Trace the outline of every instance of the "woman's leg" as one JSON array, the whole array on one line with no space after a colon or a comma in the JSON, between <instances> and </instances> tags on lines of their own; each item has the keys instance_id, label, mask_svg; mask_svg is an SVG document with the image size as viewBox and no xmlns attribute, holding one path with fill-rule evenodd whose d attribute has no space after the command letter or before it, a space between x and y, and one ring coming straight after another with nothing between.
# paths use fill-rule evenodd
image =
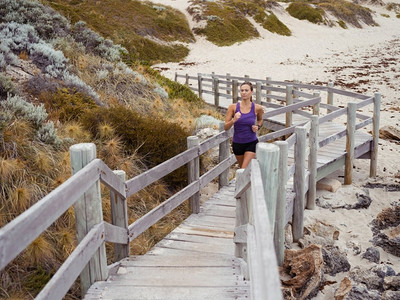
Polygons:
<instances>
[{"instance_id":1,"label":"woman's leg","mask_svg":"<svg viewBox=\"0 0 400 300\"><path fill-rule=\"evenodd\" d=\"M239 165L239 168L242 168L243 161L244 159L244 155L235 155L236 158Z\"/></svg>"},{"instance_id":2,"label":"woman's leg","mask_svg":"<svg viewBox=\"0 0 400 300\"><path fill-rule=\"evenodd\" d=\"M255 158L256 157L256 153L255 152L247 151L246 151L243 157L242 164L241 163L241 168L245 169L247 167L251 160Z\"/></svg>"}]
</instances>

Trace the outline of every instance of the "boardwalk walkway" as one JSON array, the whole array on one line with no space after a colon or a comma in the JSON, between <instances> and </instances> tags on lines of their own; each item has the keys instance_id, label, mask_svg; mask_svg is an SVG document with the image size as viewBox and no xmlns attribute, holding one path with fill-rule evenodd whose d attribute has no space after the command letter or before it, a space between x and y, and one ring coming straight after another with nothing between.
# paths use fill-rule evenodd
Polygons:
<instances>
[{"instance_id":1,"label":"boardwalk walkway","mask_svg":"<svg viewBox=\"0 0 400 300\"><path fill-rule=\"evenodd\" d=\"M227 186L222 188L201 206L200 214L193 214L143 256L131 256L122 260L115 273L105 281L97 282L91 286L84 299L88 300L95 299L175 299L249 299L250 287L248 281L244 280L240 265L240 260L234 256L233 232L235 225L235 211L236 201L234 197L234 180Z\"/></svg>"}]
</instances>

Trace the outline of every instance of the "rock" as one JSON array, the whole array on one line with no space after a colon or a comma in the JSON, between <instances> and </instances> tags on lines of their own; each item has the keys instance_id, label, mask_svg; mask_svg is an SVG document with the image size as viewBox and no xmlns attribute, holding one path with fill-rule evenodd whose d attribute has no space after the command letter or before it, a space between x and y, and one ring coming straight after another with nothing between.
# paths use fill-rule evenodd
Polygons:
<instances>
[{"instance_id":1,"label":"rock","mask_svg":"<svg viewBox=\"0 0 400 300\"><path fill-rule=\"evenodd\" d=\"M290 294L298 300L311 298L317 294L322 283L323 277L323 267L322 246L313 244L304 249L298 250L286 250L282 270L291 277L289 279L281 279L282 285L286 290L286 293L291 290Z\"/></svg>"},{"instance_id":2,"label":"rock","mask_svg":"<svg viewBox=\"0 0 400 300\"><path fill-rule=\"evenodd\" d=\"M400 291L392 291L388 290L390 291L385 291L382 295L382 296L381 300L396 300L400 299Z\"/></svg>"},{"instance_id":3,"label":"rock","mask_svg":"<svg viewBox=\"0 0 400 300\"><path fill-rule=\"evenodd\" d=\"M288 224L285 229L285 247L286 249L290 249L293 242L292 228L291 224Z\"/></svg>"},{"instance_id":4,"label":"rock","mask_svg":"<svg viewBox=\"0 0 400 300\"><path fill-rule=\"evenodd\" d=\"M326 190L334 193L335 192L341 187L341 182L335 179L328 178L324 178L318 181L316 187L317 189Z\"/></svg>"},{"instance_id":5,"label":"rock","mask_svg":"<svg viewBox=\"0 0 400 300\"><path fill-rule=\"evenodd\" d=\"M322 251L324 262L324 267L323 269L324 273L334 276L336 274L342 272L346 272L350 270L350 264L348 261L345 253L341 252L337 246L327 246L322 249Z\"/></svg>"},{"instance_id":6,"label":"rock","mask_svg":"<svg viewBox=\"0 0 400 300\"><path fill-rule=\"evenodd\" d=\"M343 300L349 293L352 289L353 286L351 280L347 277L345 277L341 282L338 289L335 291L334 298L336 300Z\"/></svg>"},{"instance_id":7,"label":"rock","mask_svg":"<svg viewBox=\"0 0 400 300\"><path fill-rule=\"evenodd\" d=\"M312 244L318 244L324 246L333 245L335 240L338 240L339 234L339 229L332 225L326 223L316 219L316 222L305 227L304 230L304 234L303 238L299 239L299 244L302 249Z\"/></svg>"},{"instance_id":8,"label":"rock","mask_svg":"<svg viewBox=\"0 0 400 300\"><path fill-rule=\"evenodd\" d=\"M379 263L380 259L380 253L378 249L374 247L370 247L366 249L366 251L362 256L362 258L364 258L372 262Z\"/></svg>"},{"instance_id":9,"label":"rock","mask_svg":"<svg viewBox=\"0 0 400 300\"><path fill-rule=\"evenodd\" d=\"M385 139L388 140L393 140L400 141L400 130L395 127L391 125L386 125L388 126L383 126L383 127L379 129L379 138Z\"/></svg>"},{"instance_id":10,"label":"rock","mask_svg":"<svg viewBox=\"0 0 400 300\"><path fill-rule=\"evenodd\" d=\"M396 276L386 276L384 279L383 286L385 290L389 290L400 291L400 275ZM398 299L400 299L399 297Z\"/></svg>"},{"instance_id":11,"label":"rock","mask_svg":"<svg viewBox=\"0 0 400 300\"><path fill-rule=\"evenodd\" d=\"M365 209L369 207L372 201L372 200L369 195L362 194L356 193L357 198L357 202L351 205L345 205L345 208L348 209L356 209L365 208Z\"/></svg>"},{"instance_id":12,"label":"rock","mask_svg":"<svg viewBox=\"0 0 400 300\"><path fill-rule=\"evenodd\" d=\"M378 290L383 291L383 278L380 277L375 273L370 270L365 269L358 266L354 268L349 272L349 274L350 278L354 281L359 284L364 284L368 289L369 290Z\"/></svg>"},{"instance_id":13,"label":"rock","mask_svg":"<svg viewBox=\"0 0 400 300\"><path fill-rule=\"evenodd\" d=\"M378 292L374 291L369 291L365 285L361 284L353 286L353 287L350 292L346 297L345 299L348 300L380 300L381 298L380 294Z\"/></svg>"},{"instance_id":14,"label":"rock","mask_svg":"<svg viewBox=\"0 0 400 300\"><path fill-rule=\"evenodd\" d=\"M386 234L382 233L375 234L372 241L375 246L378 246L385 250L385 251L398 257L400 257L400 237L394 238L395 239L390 239Z\"/></svg>"},{"instance_id":15,"label":"rock","mask_svg":"<svg viewBox=\"0 0 400 300\"><path fill-rule=\"evenodd\" d=\"M352 250L353 254L356 255L360 254L362 250L361 251L361 246L360 242L356 241L355 241L350 240L346 242L346 246L347 248Z\"/></svg>"},{"instance_id":16,"label":"rock","mask_svg":"<svg viewBox=\"0 0 400 300\"><path fill-rule=\"evenodd\" d=\"M395 276L396 274L396 273L393 269L393 268L388 265L384 264L380 264L372 267L370 270L376 274L377 274L377 276L383 279L384 278L388 276Z\"/></svg>"}]
</instances>

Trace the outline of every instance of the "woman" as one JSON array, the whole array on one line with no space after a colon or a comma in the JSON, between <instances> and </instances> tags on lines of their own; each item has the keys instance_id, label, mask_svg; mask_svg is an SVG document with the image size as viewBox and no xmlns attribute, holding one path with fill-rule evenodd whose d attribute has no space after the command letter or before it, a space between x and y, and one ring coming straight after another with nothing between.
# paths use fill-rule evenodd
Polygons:
<instances>
[{"instance_id":1,"label":"woman","mask_svg":"<svg viewBox=\"0 0 400 300\"><path fill-rule=\"evenodd\" d=\"M234 130L232 148L238 162L240 168L245 168L256 155L256 145L258 141L256 132L261 128L262 124L263 109L261 105L256 104L252 102L253 87L251 82L245 82L240 85L241 102L240 102L229 105L225 121L224 129L228 130L234 125Z\"/></svg>"}]
</instances>

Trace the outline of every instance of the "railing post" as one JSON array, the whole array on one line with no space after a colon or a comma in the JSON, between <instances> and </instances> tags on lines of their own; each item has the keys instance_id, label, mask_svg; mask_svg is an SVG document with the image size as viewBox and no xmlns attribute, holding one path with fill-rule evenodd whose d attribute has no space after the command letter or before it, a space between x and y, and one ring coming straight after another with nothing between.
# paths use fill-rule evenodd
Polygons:
<instances>
[{"instance_id":1,"label":"railing post","mask_svg":"<svg viewBox=\"0 0 400 300\"><path fill-rule=\"evenodd\" d=\"M295 150L295 163L294 184L294 188L295 196L293 208L293 218L292 229L293 239L296 243L303 235L303 217L304 213L305 175L305 156L306 132L306 128L302 126L300 128L299 126L295 128L296 139Z\"/></svg>"},{"instance_id":2,"label":"railing post","mask_svg":"<svg viewBox=\"0 0 400 300\"><path fill-rule=\"evenodd\" d=\"M218 77L213 77L213 86L214 92L213 90L214 96L214 103L215 107L219 108L219 81Z\"/></svg>"},{"instance_id":3,"label":"railing post","mask_svg":"<svg viewBox=\"0 0 400 300\"><path fill-rule=\"evenodd\" d=\"M247 263L247 237L244 229L249 221L250 215L248 203L250 197L250 189L247 189L240 198L236 198L236 208L235 231L235 236L234 240L235 244L235 256L244 259ZM242 176L244 169L238 169L236 172L236 187L240 186L240 182L244 179Z\"/></svg>"},{"instance_id":4,"label":"railing post","mask_svg":"<svg viewBox=\"0 0 400 300\"><path fill-rule=\"evenodd\" d=\"M256 102L257 104L261 104L261 89L262 83L259 81L257 81L256 84Z\"/></svg>"},{"instance_id":5,"label":"railing post","mask_svg":"<svg viewBox=\"0 0 400 300\"><path fill-rule=\"evenodd\" d=\"M293 104L293 95L292 90L293 92L293 86L291 85L287 85L286 88L286 106ZM291 127L292 125L292 118L293 112L291 111L286 113L286 122L285 124L286 128Z\"/></svg>"},{"instance_id":6,"label":"railing post","mask_svg":"<svg viewBox=\"0 0 400 300\"><path fill-rule=\"evenodd\" d=\"M264 189L265 200L268 211L268 215L270 222L271 235L274 235L275 221L276 209L277 203L278 181L278 174L279 152L279 147L275 144L259 142L256 148L257 158L258 162L259 162Z\"/></svg>"},{"instance_id":7,"label":"railing post","mask_svg":"<svg viewBox=\"0 0 400 300\"><path fill-rule=\"evenodd\" d=\"M227 140L219 144L219 162L221 162L225 159L229 157L230 153L230 149L229 140L228 138ZM228 169L222 172L219 176L219 189L223 186L227 186L229 183L229 167ZM220 122L219 125L219 130L220 132L224 131L224 122Z\"/></svg>"},{"instance_id":8,"label":"railing post","mask_svg":"<svg viewBox=\"0 0 400 300\"><path fill-rule=\"evenodd\" d=\"M199 155L192 160L192 161L188 162L188 184L190 184L195 181L199 179L200 170L199 163ZM200 200L199 191L192 196L190 198L190 207L193 214L198 214L200 211ZM187 145L188 149L199 146L199 138L196 136L189 136L187 139Z\"/></svg>"},{"instance_id":9,"label":"railing post","mask_svg":"<svg viewBox=\"0 0 400 300\"><path fill-rule=\"evenodd\" d=\"M189 77L188 73L186 73L185 78L185 85L187 85L188 87L189 83Z\"/></svg>"},{"instance_id":10,"label":"railing post","mask_svg":"<svg viewBox=\"0 0 400 300\"><path fill-rule=\"evenodd\" d=\"M274 241L275 251L277 258L278 265L282 267L284 259L284 255L285 229L286 194L287 178L288 154L288 143L285 141L276 141L275 143L279 148L279 153L278 184L277 199L274 234Z\"/></svg>"},{"instance_id":11,"label":"railing post","mask_svg":"<svg viewBox=\"0 0 400 300\"><path fill-rule=\"evenodd\" d=\"M271 102L271 98L267 96L271 94L271 91L267 89L266 94L267 94L266 101L267 102ZM268 82L271 81L271 77L266 77L266 86L269 87L272 85Z\"/></svg>"},{"instance_id":12,"label":"railing post","mask_svg":"<svg viewBox=\"0 0 400 300\"><path fill-rule=\"evenodd\" d=\"M232 101L233 103L237 103L238 101L238 80L234 79L232 82Z\"/></svg>"},{"instance_id":13,"label":"railing post","mask_svg":"<svg viewBox=\"0 0 400 300\"><path fill-rule=\"evenodd\" d=\"M83 239L93 226L102 222L103 221L102 204L100 188L100 182L98 181L90 188L75 202L74 207L78 244ZM105 244L103 243L80 274L81 289L82 297L84 296L91 285L96 281L106 280L108 275ZM72 175L76 173L90 162L96 158L96 146L92 143L83 143L70 146L70 151L71 169Z\"/></svg>"},{"instance_id":14,"label":"railing post","mask_svg":"<svg viewBox=\"0 0 400 300\"><path fill-rule=\"evenodd\" d=\"M227 88L226 92L228 95L231 94L230 87L231 89L231 82L230 84L231 78L230 79L231 74L230 73L226 73L226 81L228 82L227 84Z\"/></svg>"},{"instance_id":15,"label":"railing post","mask_svg":"<svg viewBox=\"0 0 400 300\"><path fill-rule=\"evenodd\" d=\"M175 71L174 80L176 83L178 80L177 81L178 75L177 71L176 73Z\"/></svg>"},{"instance_id":16,"label":"railing post","mask_svg":"<svg viewBox=\"0 0 400 300\"><path fill-rule=\"evenodd\" d=\"M372 133L373 139L371 147L372 147L371 153L370 164L370 177L376 177L377 167L378 150L379 134L380 114L381 94L379 93L375 93L374 98L373 118Z\"/></svg>"},{"instance_id":17,"label":"railing post","mask_svg":"<svg viewBox=\"0 0 400 300\"><path fill-rule=\"evenodd\" d=\"M347 110L347 121L346 150L345 165L344 184L347 185L352 184L352 171L354 159L355 136L356 113L357 108L357 104L354 102L349 102Z\"/></svg>"},{"instance_id":18,"label":"railing post","mask_svg":"<svg viewBox=\"0 0 400 300\"><path fill-rule=\"evenodd\" d=\"M198 94L199 98L202 98L202 76L199 72L198 74Z\"/></svg>"},{"instance_id":19,"label":"railing post","mask_svg":"<svg viewBox=\"0 0 400 300\"><path fill-rule=\"evenodd\" d=\"M307 209L311 209L311 210L315 209L316 205L316 189L317 167L317 157L318 145L319 119L317 115L311 115L311 126L310 130L309 143L310 151L308 160L309 176L309 183L307 197Z\"/></svg>"},{"instance_id":20,"label":"railing post","mask_svg":"<svg viewBox=\"0 0 400 300\"><path fill-rule=\"evenodd\" d=\"M112 224L127 229L127 244L114 244L114 261L118 261L124 258L129 256L129 247L128 226L127 203L125 198L120 197L117 193L111 191L110 195L111 205L111 218ZM126 173L122 170L115 170L114 173L121 179L124 183L126 179Z\"/></svg>"},{"instance_id":21,"label":"railing post","mask_svg":"<svg viewBox=\"0 0 400 300\"><path fill-rule=\"evenodd\" d=\"M295 80L297 79L293 80L293 98L295 99L297 98L295 92L296 91L300 90L299 89L297 85L299 82L299 80Z\"/></svg>"},{"instance_id":22,"label":"railing post","mask_svg":"<svg viewBox=\"0 0 400 300\"><path fill-rule=\"evenodd\" d=\"M333 82L329 82L328 85L327 103L327 104L332 105L333 105L333 92L329 90L329 88L333 88L334 84ZM328 114L332 112L328 107L327 111L327 115Z\"/></svg>"},{"instance_id":23,"label":"railing post","mask_svg":"<svg viewBox=\"0 0 400 300\"><path fill-rule=\"evenodd\" d=\"M315 104L314 104L312 108L313 108L313 115L315 115L319 116L320 114L320 102L319 102ZM320 96L320 93L318 92L314 92L313 95L314 99L315 98Z\"/></svg>"}]
</instances>

